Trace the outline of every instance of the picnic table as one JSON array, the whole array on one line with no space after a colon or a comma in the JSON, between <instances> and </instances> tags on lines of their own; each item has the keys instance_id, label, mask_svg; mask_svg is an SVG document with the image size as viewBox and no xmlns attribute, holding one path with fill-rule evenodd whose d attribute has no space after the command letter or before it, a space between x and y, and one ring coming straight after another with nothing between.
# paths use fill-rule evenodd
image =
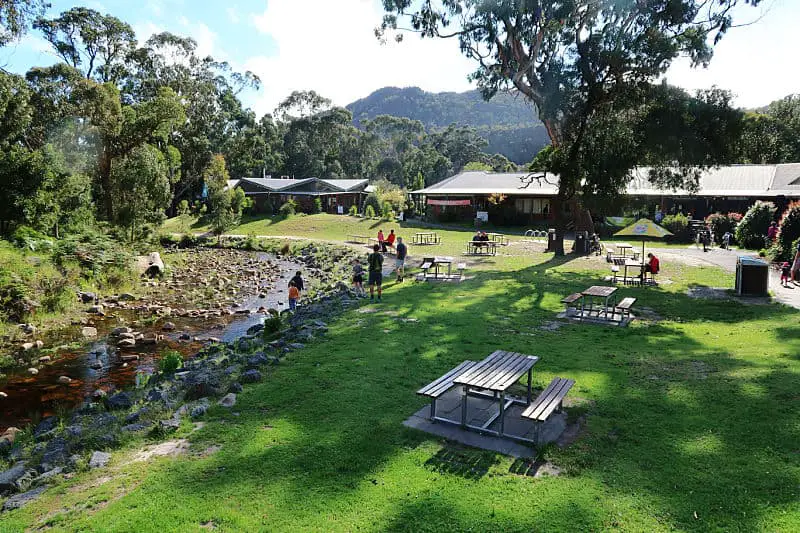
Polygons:
<instances>
[{"instance_id":1,"label":"picnic table","mask_svg":"<svg viewBox=\"0 0 800 533\"><path fill-rule=\"evenodd\" d=\"M587 300L589 304L589 312L590 316L594 306L594 298L602 299L604 302L603 306L604 318L608 321L608 315L609 307L612 308L612 315L613 313L613 304L609 306L609 302L614 300L617 291L617 287L603 286L592 286L579 293L584 297L581 301L581 316L584 317Z\"/></svg>"},{"instance_id":2,"label":"picnic table","mask_svg":"<svg viewBox=\"0 0 800 533\"><path fill-rule=\"evenodd\" d=\"M620 254L622 257L626 257L626 253L630 250L635 260L639 253L633 250L633 246L627 243L615 243L616 248L620 250Z\"/></svg>"},{"instance_id":3,"label":"picnic table","mask_svg":"<svg viewBox=\"0 0 800 533\"><path fill-rule=\"evenodd\" d=\"M488 255L496 255L498 243L495 241L473 241L467 241L467 249L466 253L469 254L479 255L485 252Z\"/></svg>"},{"instance_id":4,"label":"picnic table","mask_svg":"<svg viewBox=\"0 0 800 533\"><path fill-rule=\"evenodd\" d=\"M447 266L447 278L451 277L451 272L453 260L453 257L434 257L431 265L434 271L434 277L435 279L439 277L439 271L440 267Z\"/></svg>"},{"instance_id":5,"label":"picnic table","mask_svg":"<svg viewBox=\"0 0 800 533\"><path fill-rule=\"evenodd\" d=\"M440 238L436 232L416 232L412 240L412 244L417 245L432 245L440 243Z\"/></svg>"},{"instance_id":6,"label":"picnic table","mask_svg":"<svg viewBox=\"0 0 800 533\"><path fill-rule=\"evenodd\" d=\"M623 283L628 283L628 277L627 272L629 268L639 269L638 275L631 277L631 281L638 279L640 284L642 282L644 269L645 265L639 261L634 259L626 259L622 265L624 269L623 279Z\"/></svg>"},{"instance_id":7,"label":"picnic table","mask_svg":"<svg viewBox=\"0 0 800 533\"><path fill-rule=\"evenodd\" d=\"M486 233L490 240L498 243L498 245L508 245L508 238L504 234L500 233Z\"/></svg>"},{"instance_id":8,"label":"picnic table","mask_svg":"<svg viewBox=\"0 0 800 533\"><path fill-rule=\"evenodd\" d=\"M369 237L361 235L348 235L349 242L350 242L367 245L369 241Z\"/></svg>"}]
</instances>

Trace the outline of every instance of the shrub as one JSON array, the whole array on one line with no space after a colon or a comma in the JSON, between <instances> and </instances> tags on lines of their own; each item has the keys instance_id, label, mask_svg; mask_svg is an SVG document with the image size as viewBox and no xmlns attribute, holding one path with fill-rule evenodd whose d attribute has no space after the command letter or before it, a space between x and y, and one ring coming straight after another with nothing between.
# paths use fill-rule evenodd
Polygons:
<instances>
[{"instance_id":1,"label":"shrub","mask_svg":"<svg viewBox=\"0 0 800 533\"><path fill-rule=\"evenodd\" d=\"M323 212L323 208L321 199L318 197L314 199L313 204L313 212L318 214Z\"/></svg>"},{"instance_id":2,"label":"shrub","mask_svg":"<svg viewBox=\"0 0 800 533\"><path fill-rule=\"evenodd\" d=\"M386 220L390 220L394 218L394 212L391 203L385 201L382 203L381 210L381 214L382 218Z\"/></svg>"},{"instance_id":3,"label":"shrub","mask_svg":"<svg viewBox=\"0 0 800 533\"><path fill-rule=\"evenodd\" d=\"M736 227L735 237L740 246L750 249L760 249L765 247L766 243L766 235L770 224L774 219L776 209L775 205L769 202L757 201L747 212Z\"/></svg>"},{"instance_id":4,"label":"shrub","mask_svg":"<svg viewBox=\"0 0 800 533\"><path fill-rule=\"evenodd\" d=\"M368 218L373 218L377 215L376 214L375 210L372 205L367 205L365 209L365 217Z\"/></svg>"},{"instance_id":5,"label":"shrub","mask_svg":"<svg viewBox=\"0 0 800 533\"><path fill-rule=\"evenodd\" d=\"M181 216L189 215L190 211L189 201L185 199L180 201L177 207L177 213L180 217Z\"/></svg>"},{"instance_id":6,"label":"shrub","mask_svg":"<svg viewBox=\"0 0 800 533\"><path fill-rule=\"evenodd\" d=\"M158 363L160 373L171 374L181 367L183 360L179 352L172 350L170 350L163 353L161 358Z\"/></svg>"},{"instance_id":7,"label":"shrub","mask_svg":"<svg viewBox=\"0 0 800 533\"><path fill-rule=\"evenodd\" d=\"M31 251L44 250L51 250L54 242L47 236L27 226L21 226L15 230L12 237L13 241L18 247L30 249Z\"/></svg>"},{"instance_id":8,"label":"shrub","mask_svg":"<svg viewBox=\"0 0 800 533\"><path fill-rule=\"evenodd\" d=\"M791 202L781 217L779 224L779 232L776 240L776 244L779 249L779 254L778 259L790 262L793 258L796 250L796 243L800 235L800 201Z\"/></svg>"},{"instance_id":9,"label":"shrub","mask_svg":"<svg viewBox=\"0 0 800 533\"><path fill-rule=\"evenodd\" d=\"M351 206L348 212L349 215L352 216L357 216L358 214L358 208L355 204Z\"/></svg>"},{"instance_id":10,"label":"shrub","mask_svg":"<svg viewBox=\"0 0 800 533\"><path fill-rule=\"evenodd\" d=\"M374 192L370 192L367 196L364 203L365 209L365 216L371 216L366 214L368 208L372 208L372 213L371 217L374 217L376 213L381 212L381 204L379 196Z\"/></svg>"},{"instance_id":11,"label":"shrub","mask_svg":"<svg viewBox=\"0 0 800 533\"><path fill-rule=\"evenodd\" d=\"M717 243L722 243L722 236L727 232L734 233L737 226L743 216L738 213L730 213L726 214L717 213L707 216L705 221L707 225L709 225Z\"/></svg>"},{"instance_id":12,"label":"shrub","mask_svg":"<svg viewBox=\"0 0 800 533\"><path fill-rule=\"evenodd\" d=\"M297 204L294 200L290 199L279 207L279 214L284 217L292 216L292 215L296 214L297 208Z\"/></svg>"},{"instance_id":13,"label":"shrub","mask_svg":"<svg viewBox=\"0 0 800 533\"><path fill-rule=\"evenodd\" d=\"M690 242L691 238L689 230L689 217L679 213L674 215L669 215L663 218L661 225L675 235L670 239L676 242Z\"/></svg>"},{"instance_id":14,"label":"shrub","mask_svg":"<svg viewBox=\"0 0 800 533\"><path fill-rule=\"evenodd\" d=\"M279 336L280 332L283 328L284 324L282 317L278 314L272 314L264 320L263 338L268 341L275 340Z\"/></svg>"}]
</instances>

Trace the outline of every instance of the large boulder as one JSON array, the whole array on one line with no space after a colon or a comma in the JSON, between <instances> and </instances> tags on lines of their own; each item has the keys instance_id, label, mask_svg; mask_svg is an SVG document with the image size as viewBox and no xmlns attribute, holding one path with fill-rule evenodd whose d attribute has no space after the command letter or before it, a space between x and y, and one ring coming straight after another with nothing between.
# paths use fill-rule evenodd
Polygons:
<instances>
[{"instance_id":1,"label":"large boulder","mask_svg":"<svg viewBox=\"0 0 800 533\"><path fill-rule=\"evenodd\" d=\"M133 400L130 394L126 392L121 392L108 398L106 402L107 408L110 410L117 410L130 409L133 405Z\"/></svg>"},{"instance_id":2,"label":"large boulder","mask_svg":"<svg viewBox=\"0 0 800 533\"><path fill-rule=\"evenodd\" d=\"M49 433L57 427L59 419L55 416L51 416L45 418L38 424L34 430L33 434L35 438L41 437L41 436Z\"/></svg>"},{"instance_id":3,"label":"large boulder","mask_svg":"<svg viewBox=\"0 0 800 533\"><path fill-rule=\"evenodd\" d=\"M46 489L46 487L42 486L12 497L5 501L1 510L4 512L17 509L38 498Z\"/></svg>"},{"instance_id":4,"label":"large boulder","mask_svg":"<svg viewBox=\"0 0 800 533\"><path fill-rule=\"evenodd\" d=\"M0 496L4 496L25 490L31 485L32 481L36 476L36 472L27 468L26 462L18 462L12 468L0 473Z\"/></svg>"},{"instance_id":5,"label":"large boulder","mask_svg":"<svg viewBox=\"0 0 800 533\"><path fill-rule=\"evenodd\" d=\"M187 374L184 379L184 386L187 400L194 400L206 397L217 396L220 392L220 381L218 377L212 373L206 370L197 370Z\"/></svg>"},{"instance_id":6,"label":"large boulder","mask_svg":"<svg viewBox=\"0 0 800 533\"><path fill-rule=\"evenodd\" d=\"M105 467L111 459L111 455L109 453L98 451L94 451L89 461L89 467L93 469Z\"/></svg>"},{"instance_id":7,"label":"large boulder","mask_svg":"<svg viewBox=\"0 0 800 533\"><path fill-rule=\"evenodd\" d=\"M241 375L240 380L245 383L253 383L260 382L263 378L261 372L252 368L251 370L248 370Z\"/></svg>"},{"instance_id":8,"label":"large boulder","mask_svg":"<svg viewBox=\"0 0 800 533\"><path fill-rule=\"evenodd\" d=\"M40 472L44 472L66 463L69 455L69 449L66 440L60 437L56 437L49 442L42 457L39 468L38 468Z\"/></svg>"}]
</instances>

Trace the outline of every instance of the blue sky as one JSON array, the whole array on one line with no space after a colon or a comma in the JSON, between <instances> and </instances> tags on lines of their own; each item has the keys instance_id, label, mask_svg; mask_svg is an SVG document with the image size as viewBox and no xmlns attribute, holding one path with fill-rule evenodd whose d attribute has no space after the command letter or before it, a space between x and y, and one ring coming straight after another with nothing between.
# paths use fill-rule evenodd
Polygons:
<instances>
[{"instance_id":1,"label":"blue sky","mask_svg":"<svg viewBox=\"0 0 800 533\"><path fill-rule=\"evenodd\" d=\"M401 44L379 45L372 32L382 16L379 0L149 0L134 1L106 0L83 2L72 0L50 0L53 15L75 5L81 5L114 15L132 25L141 41L161 30L194 37L200 52L231 63L235 68L252 70L262 78L262 90L243 95L245 103L261 114L271 111L291 90L314 89L342 106L383 86L417 86L430 91L462 91L471 88L465 77L474 66L461 55L455 41L422 41L411 35ZM800 0L764 0L761 8L740 10L739 21L750 22L760 18L755 24L731 30L718 46L714 60L708 69L690 69L686 62L677 62L666 76L669 82L691 89L705 88L715 85L734 91L737 105L750 107L763 105L790 93L800 92L800 73L796 54L800 47ZM0 64L9 70L22 73L31 66L52 63L55 59L47 45L34 31L20 42L0 50Z\"/></svg>"}]
</instances>

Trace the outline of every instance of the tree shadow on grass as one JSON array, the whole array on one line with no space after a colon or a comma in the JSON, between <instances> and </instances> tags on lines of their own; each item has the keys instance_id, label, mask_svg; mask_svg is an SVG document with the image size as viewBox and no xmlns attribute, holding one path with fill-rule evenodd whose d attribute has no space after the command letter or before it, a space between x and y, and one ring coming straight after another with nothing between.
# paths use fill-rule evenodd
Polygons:
<instances>
[{"instance_id":1,"label":"tree shadow on grass","mask_svg":"<svg viewBox=\"0 0 800 533\"><path fill-rule=\"evenodd\" d=\"M796 373L727 354L699 331L690 336L681 324L661 323L645 328L609 329L570 324L554 332L538 331L537 325L554 314L564 293L596 283L592 273L550 272L560 259L512 272L484 272L468 285L406 286L392 291L383 305L394 315L348 313L331 326L337 333L292 355L266 382L250 389L241 397L241 418L233 420L218 410L203 433L218 439L222 418L230 428L222 451L205 462L175 467L168 480L175 491L196 493L217 498L244 497L269 484L271 505L286 508L299 501L330 505L355 497L363 485L391 470L393 462L432 438L401 426L402 421L426 402L413 392L466 359L479 360L498 348L542 356L533 377L540 386L556 375L577 379L574 394L592 400L585 437L551 459L573 477L601 480L607 491L594 508L576 510L590 527L601 527L616 518L606 507L617 498L627 499L634 495L643 507L654 510L667 527L694 529L757 529L771 507L791 504L797 496L785 488L796 486L797 407ZM438 505L424 505L397 493L400 508L389 529L418 531L447 520L454 530L493 524L490 519L474 520L496 506L521 506L527 497L554 507L546 523L539 516L518 513L503 522L503 530L566 529L574 527L573 515L555 512L562 504L528 477L501 484L483 472L473 490L488 496L464 517ZM711 303L696 302L681 294L642 288L629 289L657 310L693 315L692 322L703 322L728 334L736 334L736 320L767 319L785 314L780 308L740 308L721 316ZM417 467L451 463L447 452L436 451ZM439 485L444 502L456 494L456 485ZM281 429L272 441L265 424ZM521 299L518 284L529 290ZM497 290L505 284L513 284L513 290ZM432 291L447 299L429 298ZM547 483L567 483L560 477ZM419 322L400 321L414 316ZM467 293L471 300L457 299Z\"/></svg>"}]
</instances>

